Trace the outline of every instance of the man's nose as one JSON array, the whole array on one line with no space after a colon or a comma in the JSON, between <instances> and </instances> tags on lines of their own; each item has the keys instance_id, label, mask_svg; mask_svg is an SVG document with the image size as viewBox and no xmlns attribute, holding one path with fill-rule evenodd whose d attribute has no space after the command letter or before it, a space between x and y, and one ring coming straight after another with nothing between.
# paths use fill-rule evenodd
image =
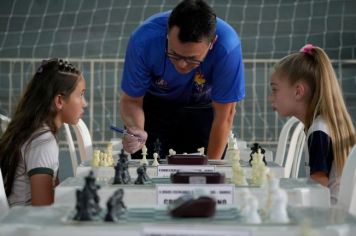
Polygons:
<instances>
[{"instance_id":1,"label":"man's nose","mask_svg":"<svg viewBox=\"0 0 356 236\"><path fill-rule=\"evenodd\" d=\"M184 59L179 59L178 62L178 67L181 68L185 68L188 64Z\"/></svg>"}]
</instances>

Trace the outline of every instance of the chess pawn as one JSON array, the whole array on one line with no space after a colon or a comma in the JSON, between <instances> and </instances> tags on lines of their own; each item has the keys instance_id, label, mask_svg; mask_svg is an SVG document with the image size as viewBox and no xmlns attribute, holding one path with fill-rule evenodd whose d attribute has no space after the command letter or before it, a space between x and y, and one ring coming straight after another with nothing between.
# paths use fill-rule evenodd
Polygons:
<instances>
[{"instance_id":1,"label":"chess pawn","mask_svg":"<svg viewBox=\"0 0 356 236\"><path fill-rule=\"evenodd\" d=\"M107 149L106 150L108 151L106 151L108 155L109 158L112 158L112 149L113 151L112 143L108 143L107 145Z\"/></svg>"},{"instance_id":2,"label":"chess pawn","mask_svg":"<svg viewBox=\"0 0 356 236\"><path fill-rule=\"evenodd\" d=\"M174 149L169 149L169 154L170 156L175 155L176 155L176 151L172 150Z\"/></svg>"},{"instance_id":3,"label":"chess pawn","mask_svg":"<svg viewBox=\"0 0 356 236\"><path fill-rule=\"evenodd\" d=\"M154 159L152 163L152 166L159 166L158 158L158 154L156 153L154 153L153 156Z\"/></svg>"},{"instance_id":4,"label":"chess pawn","mask_svg":"<svg viewBox=\"0 0 356 236\"><path fill-rule=\"evenodd\" d=\"M104 166L103 164L104 167L109 167L111 164L108 156L107 153L104 152L103 154L104 164L103 162Z\"/></svg>"},{"instance_id":5,"label":"chess pawn","mask_svg":"<svg viewBox=\"0 0 356 236\"><path fill-rule=\"evenodd\" d=\"M114 161L112 152L112 148L111 150L109 149L107 149L106 154L107 152L107 157L109 166L114 166Z\"/></svg>"},{"instance_id":6,"label":"chess pawn","mask_svg":"<svg viewBox=\"0 0 356 236\"><path fill-rule=\"evenodd\" d=\"M99 166L104 166L105 165L104 154L103 152L100 152L100 159Z\"/></svg>"},{"instance_id":7,"label":"chess pawn","mask_svg":"<svg viewBox=\"0 0 356 236\"><path fill-rule=\"evenodd\" d=\"M143 145L142 149L142 153L143 155L147 155L147 149L146 145Z\"/></svg>"},{"instance_id":8,"label":"chess pawn","mask_svg":"<svg viewBox=\"0 0 356 236\"><path fill-rule=\"evenodd\" d=\"M140 160L140 164L143 165L145 164L148 165L148 161L146 155L147 157L147 148L145 144L142 149L142 153L141 156L142 154L142 159Z\"/></svg>"},{"instance_id":9,"label":"chess pawn","mask_svg":"<svg viewBox=\"0 0 356 236\"><path fill-rule=\"evenodd\" d=\"M100 150L95 149L93 153L93 157L92 161L91 165L92 163L92 167L98 167L100 162Z\"/></svg>"},{"instance_id":10,"label":"chess pawn","mask_svg":"<svg viewBox=\"0 0 356 236\"><path fill-rule=\"evenodd\" d=\"M250 210L249 209L249 199L251 194L249 190L246 188L241 188L241 192L242 191L239 195L241 200L240 209L241 215L244 217L246 217L248 214Z\"/></svg>"},{"instance_id":11,"label":"chess pawn","mask_svg":"<svg viewBox=\"0 0 356 236\"><path fill-rule=\"evenodd\" d=\"M198 148L197 151L198 151L200 155L204 155L205 149L204 147L200 147L202 148Z\"/></svg>"},{"instance_id":12,"label":"chess pawn","mask_svg":"<svg viewBox=\"0 0 356 236\"><path fill-rule=\"evenodd\" d=\"M269 182L270 186L269 193L270 195L271 207L269 211L269 220L270 222L279 223L288 223L289 219L287 211L288 198L287 194L285 190L280 188L279 185L279 179L275 178L272 178Z\"/></svg>"},{"instance_id":13,"label":"chess pawn","mask_svg":"<svg viewBox=\"0 0 356 236\"><path fill-rule=\"evenodd\" d=\"M107 157L106 158L107 166L113 167L114 165L114 161L112 153L112 143L108 143L107 147L106 152L105 151Z\"/></svg>"},{"instance_id":14,"label":"chess pawn","mask_svg":"<svg viewBox=\"0 0 356 236\"><path fill-rule=\"evenodd\" d=\"M139 166L136 171L137 171L137 178L134 183L137 184L145 184L145 171L144 166Z\"/></svg>"},{"instance_id":15,"label":"chess pawn","mask_svg":"<svg viewBox=\"0 0 356 236\"><path fill-rule=\"evenodd\" d=\"M107 154L108 166L113 167L115 165L114 160L112 155Z\"/></svg>"},{"instance_id":16,"label":"chess pawn","mask_svg":"<svg viewBox=\"0 0 356 236\"><path fill-rule=\"evenodd\" d=\"M250 196L248 199L248 212L246 217L246 221L247 223L260 224L261 222L261 218L259 214L258 213L258 201L254 196L250 195Z\"/></svg>"}]
</instances>

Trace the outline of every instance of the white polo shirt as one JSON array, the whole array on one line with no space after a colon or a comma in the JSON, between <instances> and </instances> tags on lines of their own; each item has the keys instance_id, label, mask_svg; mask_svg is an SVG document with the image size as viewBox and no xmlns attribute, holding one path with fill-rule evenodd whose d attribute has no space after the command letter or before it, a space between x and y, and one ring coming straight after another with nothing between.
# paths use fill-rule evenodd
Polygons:
<instances>
[{"instance_id":1,"label":"white polo shirt","mask_svg":"<svg viewBox=\"0 0 356 236\"><path fill-rule=\"evenodd\" d=\"M52 132L50 132L48 127L46 126L39 130L34 133L32 137L37 134L38 134L47 130L48 131L37 137L28 144L28 140L21 149L22 157L20 161L16 170L15 177L11 193L8 200L10 206L21 205L31 205L31 195L30 176L37 174L47 174L53 176L53 188L55 185L55 181L58 175L59 159L58 161L59 149L58 144L55 137Z\"/></svg>"}]
</instances>

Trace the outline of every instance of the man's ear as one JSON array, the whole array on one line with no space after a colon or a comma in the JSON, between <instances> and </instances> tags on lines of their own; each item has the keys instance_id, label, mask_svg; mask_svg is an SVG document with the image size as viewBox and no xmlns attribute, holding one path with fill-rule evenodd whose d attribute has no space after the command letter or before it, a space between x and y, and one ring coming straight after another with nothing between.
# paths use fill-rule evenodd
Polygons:
<instances>
[{"instance_id":1,"label":"man's ear","mask_svg":"<svg viewBox=\"0 0 356 236\"><path fill-rule=\"evenodd\" d=\"M55 96L54 100L55 106L57 111L62 110L64 101L63 95L59 94Z\"/></svg>"},{"instance_id":2,"label":"man's ear","mask_svg":"<svg viewBox=\"0 0 356 236\"><path fill-rule=\"evenodd\" d=\"M214 47L213 46L217 40L218 39L218 35L217 34L211 43L209 50L210 50Z\"/></svg>"}]
</instances>

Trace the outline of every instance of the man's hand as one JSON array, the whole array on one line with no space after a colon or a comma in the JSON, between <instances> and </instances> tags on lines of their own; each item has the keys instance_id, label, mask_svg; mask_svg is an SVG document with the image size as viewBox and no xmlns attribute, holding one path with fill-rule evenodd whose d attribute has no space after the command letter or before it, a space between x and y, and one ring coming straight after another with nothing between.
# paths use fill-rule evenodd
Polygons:
<instances>
[{"instance_id":1,"label":"man's hand","mask_svg":"<svg viewBox=\"0 0 356 236\"><path fill-rule=\"evenodd\" d=\"M147 132L146 132L143 130L136 127L129 127L126 129L128 133L132 134L135 136L129 135L124 135L122 144L125 151L131 154L136 152L142 148L145 143L147 139Z\"/></svg>"}]
</instances>

